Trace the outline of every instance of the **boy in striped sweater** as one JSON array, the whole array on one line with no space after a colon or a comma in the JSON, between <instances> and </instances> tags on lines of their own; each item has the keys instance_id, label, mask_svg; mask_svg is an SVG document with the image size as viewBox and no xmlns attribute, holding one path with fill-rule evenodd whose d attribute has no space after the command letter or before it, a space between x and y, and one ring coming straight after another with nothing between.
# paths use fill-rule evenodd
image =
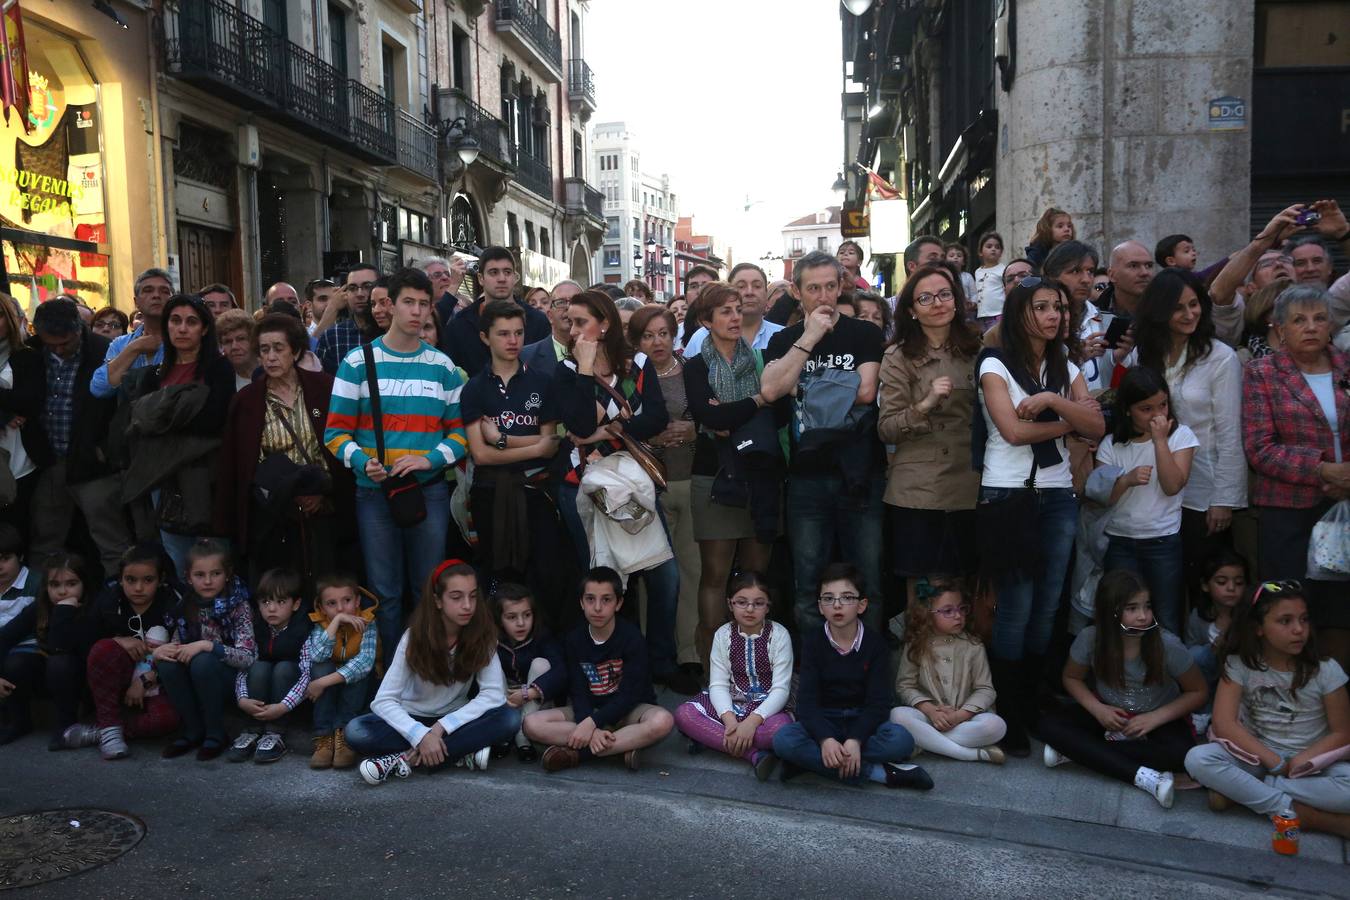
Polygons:
<instances>
[{"instance_id":1,"label":"boy in striped sweater","mask_svg":"<svg viewBox=\"0 0 1350 900\"><path fill-rule=\"evenodd\" d=\"M389 292L393 300L393 317L387 333L369 344L377 381L383 424L384 459L378 459L365 347L354 349L342 360L336 375L324 439L331 452L355 473L358 529L369 585L379 597L378 627L387 665L403 628L402 596L417 596L423 581L444 555L450 508L444 469L467 455L467 444L459 407L465 377L447 356L419 339L424 323L433 315L430 280L417 269L402 269L389 279ZM400 529L393 521L380 484L388 478L411 474L420 482L426 505L426 519L414 526Z\"/></svg>"}]
</instances>

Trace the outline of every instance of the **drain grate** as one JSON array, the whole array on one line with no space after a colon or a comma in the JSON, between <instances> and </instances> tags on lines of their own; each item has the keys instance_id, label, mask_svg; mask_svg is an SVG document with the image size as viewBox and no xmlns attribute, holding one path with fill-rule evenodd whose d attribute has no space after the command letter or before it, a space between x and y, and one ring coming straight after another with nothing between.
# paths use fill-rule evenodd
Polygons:
<instances>
[{"instance_id":1,"label":"drain grate","mask_svg":"<svg viewBox=\"0 0 1350 900\"><path fill-rule=\"evenodd\" d=\"M0 818L0 890L31 886L87 871L112 861L136 846L145 835L145 826L140 820L124 814L94 809L58 809Z\"/></svg>"}]
</instances>

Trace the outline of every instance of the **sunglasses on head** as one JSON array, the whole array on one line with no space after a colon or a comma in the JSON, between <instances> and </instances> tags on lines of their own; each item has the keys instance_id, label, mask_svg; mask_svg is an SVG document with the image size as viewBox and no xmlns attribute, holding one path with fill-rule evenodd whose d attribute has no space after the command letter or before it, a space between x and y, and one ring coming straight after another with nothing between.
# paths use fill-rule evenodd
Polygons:
<instances>
[{"instance_id":1,"label":"sunglasses on head","mask_svg":"<svg viewBox=\"0 0 1350 900\"><path fill-rule=\"evenodd\" d=\"M1269 581L1261 583L1254 591L1251 602L1253 607L1262 596L1268 594L1272 596L1291 595L1302 596L1303 590L1301 584L1298 580L1284 580L1280 581Z\"/></svg>"}]
</instances>

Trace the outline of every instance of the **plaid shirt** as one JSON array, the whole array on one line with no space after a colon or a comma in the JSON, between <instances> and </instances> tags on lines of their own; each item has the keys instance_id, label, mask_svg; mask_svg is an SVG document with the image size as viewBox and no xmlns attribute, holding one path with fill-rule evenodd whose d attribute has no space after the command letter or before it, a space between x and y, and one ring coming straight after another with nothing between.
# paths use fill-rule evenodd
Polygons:
<instances>
[{"instance_id":1,"label":"plaid shirt","mask_svg":"<svg viewBox=\"0 0 1350 900\"><path fill-rule=\"evenodd\" d=\"M43 422L51 448L58 457L65 457L68 451L74 416L74 404L75 376L80 365L81 353L77 345L76 353L68 360L48 351L45 355L47 383L47 393L43 418Z\"/></svg>"},{"instance_id":2,"label":"plaid shirt","mask_svg":"<svg viewBox=\"0 0 1350 900\"><path fill-rule=\"evenodd\" d=\"M340 320L322 334L318 340L316 353L325 372L335 375L341 362L349 352L365 344L362 333L355 320L349 317Z\"/></svg>"},{"instance_id":3,"label":"plaid shirt","mask_svg":"<svg viewBox=\"0 0 1350 900\"><path fill-rule=\"evenodd\" d=\"M1304 509L1318 505L1324 498L1316 469L1320 462L1334 462L1334 443L1329 422L1310 386L1288 352L1283 350L1253 361L1246 367L1242 413L1243 444L1249 463L1256 474L1251 487L1251 503L1257 506ZM1350 357L1333 347L1327 347L1331 358L1339 434L1342 447L1350 451Z\"/></svg>"},{"instance_id":4,"label":"plaid shirt","mask_svg":"<svg viewBox=\"0 0 1350 900\"><path fill-rule=\"evenodd\" d=\"M305 699L305 694L311 678L311 662L308 639L302 643L298 662L300 674L297 681L280 701L288 711L293 710ZM235 697L237 701L249 698L248 687L248 670L241 670L236 674L235 689Z\"/></svg>"}]
</instances>

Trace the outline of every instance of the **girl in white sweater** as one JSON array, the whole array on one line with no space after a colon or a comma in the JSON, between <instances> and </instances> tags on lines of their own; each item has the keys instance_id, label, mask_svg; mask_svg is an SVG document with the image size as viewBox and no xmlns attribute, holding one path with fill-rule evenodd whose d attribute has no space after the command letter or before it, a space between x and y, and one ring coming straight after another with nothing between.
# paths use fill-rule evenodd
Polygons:
<instances>
[{"instance_id":1,"label":"girl in white sweater","mask_svg":"<svg viewBox=\"0 0 1350 900\"><path fill-rule=\"evenodd\" d=\"M407 777L413 766L438 767L449 759L471 770L486 768L492 744L509 741L520 727L520 713L506 704L505 677L496 653L497 632L486 603L480 596L475 570L462 560L445 560L433 571L371 707L372 712L350 721L345 734L350 747L367 757L358 768L366 783L380 784L390 776ZM476 683L477 695L468 699Z\"/></svg>"}]
</instances>

